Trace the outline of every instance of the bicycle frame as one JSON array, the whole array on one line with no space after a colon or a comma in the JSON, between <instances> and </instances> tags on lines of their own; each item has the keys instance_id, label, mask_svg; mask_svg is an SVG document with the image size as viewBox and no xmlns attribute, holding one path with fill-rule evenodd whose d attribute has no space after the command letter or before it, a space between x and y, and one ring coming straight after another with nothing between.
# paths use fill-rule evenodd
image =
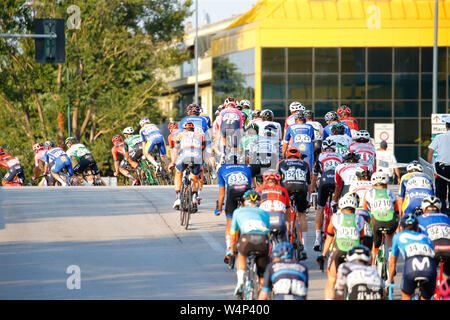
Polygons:
<instances>
[{"instance_id":1,"label":"bicycle frame","mask_svg":"<svg viewBox=\"0 0 450 320\"><path fill-rule=\"evenodd\" d=\"M258 292L259 284L257 276L256 271L255 253L251 253L247 258L247 265L245 274L244 279L244 290L243 299L246 300L256 300Z\"/></svg>"}]
</instances>

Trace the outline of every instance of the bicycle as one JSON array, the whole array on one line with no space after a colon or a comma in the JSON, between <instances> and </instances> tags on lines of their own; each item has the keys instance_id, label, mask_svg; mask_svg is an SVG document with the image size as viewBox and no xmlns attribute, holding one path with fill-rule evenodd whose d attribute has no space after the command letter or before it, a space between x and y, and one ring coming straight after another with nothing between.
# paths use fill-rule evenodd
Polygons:
<instances>
[{"instance_id":1,"label":"bicycle","mask_svg":"<svg viewBox=\"0 0 450 320\"><path fill-rule=\"evenodd\" d=\"M180 192L180 198L181 202L180 209L180 222L181 226L184 226L186 230L188 229L190 214L195 212L197 210L194 207L192 200L193 196L192 187L190 179L190 174L191 170L194 165L193 163L190 163L184 171L182 178L182 184Z\"/></svg>"},{"instance_id":2,"label":"bicycle","mask_svg":"<svg viewBox=\"0 0 450 320\"><path fill-rule=\"evenodd\" d=\"M331 220L331 216L333 212L333 209L331 205L332 197L332 195L329 195L325 206L323 212L324 216L324 220L322 234L322 244L324 244L326 240L328 226Z\"/></svg>"},{"instance_id":3,"label":"bicycle","mask_svg":"<svg viewBox=\"0 0 450 320\"><path fill-rule=\"evenodd\" d=\"M386 241L385 242L385 237L388 231L388 229L384 228L378 228L380 229L378 230L382 232L382 242L377 254L375 261L375 267L379 275L385 283L388 277L388 260L389 252Z\"/></svg>"},{"instance_id":4,"label":"bicycle","mask_svg":"<svg viewBox=\"0 0 450 320\"><path fill-rule=\"evenodd\" d=\"M142 185L155 185L158 183L156 179L156 175L154 172L153 166L149 163L147 159L143 158L142 159L138 161L139 166L135 169L134 170L137 174L138 177L141 184Z\"/></svg>"},{"instance_id":5,"label":"bicycle","mask_svg":"<svg viewBox=\"0 0 450 320\"><path fill-rule=\"evenodd\" d=\"M443 275L444 259L442 256L439 256L439 262L438 262L440 266L439 269L440 270L436 280L436 287L435 292L433 295L433 300L440 300L441 298L441 297L439 289L442 283L443 279Z\"/></svg>"},{"instance_id":6,"label":"bicycle","mask_svg":"<svg viewBox=\"0 0 450 320\"><path fill-rule=\"evenodd\" d=\"M294 257L297 262L301 261L306 259L306 252L304 252L304 245L301 230L300 220L297 217L298 213L297 212L297 208L295 202L295 195L290 196L290 201L292 209L291 213L290 236L290 242L293 246L294 250Z\"/></svg>"},{"instance_id":7,"label":"bicycle","mask_svg":"<svg viewBox=\"0 0 450 320\"><path fill-rule=\"evenodd\" d=\"M244 290L242 296L243 300L256 300L258 296L259 282L257 276L257 268L255 258L260 253L256 252L250 252L247 258L247 264L244 277Z\"/></svg>"}]
</instances>

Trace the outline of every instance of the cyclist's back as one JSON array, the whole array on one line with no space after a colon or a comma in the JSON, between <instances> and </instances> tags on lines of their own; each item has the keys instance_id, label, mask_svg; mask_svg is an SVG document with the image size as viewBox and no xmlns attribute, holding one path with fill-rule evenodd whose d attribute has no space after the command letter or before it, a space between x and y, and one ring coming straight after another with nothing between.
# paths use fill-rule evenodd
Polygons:
<instances>
[{"instance_id":1,"label":"cyclist's back","mask_svg":"<svg viewBox=\"0 0 450 320\"><path fill-rule=\"evenodd\" d=\"M400 188L398 196L405 199L402 204L402 208L403 213L408 213L413 212L416 207L420 207L422 202L424 198L429 196L434 195L434 190L433 183L429 176L422 172L411 172L402 176L400 183Z\"/></svg>"}]
</instances>

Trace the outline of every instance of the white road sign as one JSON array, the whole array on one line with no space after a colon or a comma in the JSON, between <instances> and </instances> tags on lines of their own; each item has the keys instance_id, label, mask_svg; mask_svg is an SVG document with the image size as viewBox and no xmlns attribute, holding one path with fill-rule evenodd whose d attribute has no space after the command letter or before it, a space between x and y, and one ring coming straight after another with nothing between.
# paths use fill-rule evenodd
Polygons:
<instances>
[{"instance_id":1,"label":"white road sign","mask_svg":"<svg viewBox=\"0 0 450 320\"><path fill-rule=\"evenodd\" d=\"M374 126L374 138L375 146L378 150L380 142L382 141L386 141L388 145L387 151L388 150L394 152L395 130L394 124L392 123L375 123Z\"/></svg>"}]
</instances>

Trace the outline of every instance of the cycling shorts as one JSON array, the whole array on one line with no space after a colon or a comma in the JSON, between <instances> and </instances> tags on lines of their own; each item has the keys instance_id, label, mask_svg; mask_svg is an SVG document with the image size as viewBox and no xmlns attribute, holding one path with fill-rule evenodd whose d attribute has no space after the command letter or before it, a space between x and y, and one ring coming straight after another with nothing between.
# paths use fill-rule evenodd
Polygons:
<instances>
[{"instance_id":1,"label":"cycling shorts","mask_svg":"<svg viewBox=\"0 0 450 320\"><path fill-rule=\"evenodd\" d=\"M240 125L239 121L235 121L231 123L222 122L220 130L220 133L221 137L225 137L227 139L226 146L230 148L236 148L239 146L241 138L241 132Z\"/></svg>"},{"instance_id":2,"label":"cycling shorts","mask_svg":"<svg viewBox=\"0 0 450 320\"><path fill-rule=\"evenodd\" d=\"M293 197L293 200L298 212L302 213L307 211L306 210L309 206L307 199L307 195L308 191L307 192L307 187L305 184L302 189L302 187L297 187L286 185L286 189L288 190L289 196L289 197Z\"/></svg>"},{"instance_id":3,"label":"cycling shorts","mask_svg":"<svg viewBox=\"0 0 450 320\"><path fill-rule=\"evenodd\" d=\"M25 177L23 169L24 168L20 165L22 164L18 164L11 166L8 170L8 171L2 180L10 182L12 182L16 176L23 181L25 181Z\"/></svg>"},{"instance_id":4,"label":"cycling shorts","mask_svg":"<svg viewBox=\"0 0 450 320\"><path fill-rule=\"evenodd\" d=\"M238 243L237 248L239 254L247 257L251 254L255 254L256 252L256 257L255 261L257 266L257 273L259 277L263 277L266 267L270 261L269 254L269 240L266 235L258 234L243 234L239 239Z\"/></svg>"},{"instance_id":5,"label":"cycling shorts","mask_svg":"<svg viewBox=\"0 0 450 320\"><path fill-rule=\"evenodd\" d=\"M194 176L198 176L201 174L202 170L202 164L193 164L193 166L190 170L190 174ZM185 163L181 161L179 163L178 160L176 166L175 164L175 169L179 172L183 172L189 165L191 163Z\"/></svg>"},{"instance_id":6,"label":"cycling shorts","mask_svg":"<svg viewBox=\"0 0 450 320\"><path fill-rule=\"evenodd\" d=\"M129 151L129 159L133 161L137 162L142 158L143 154L142 145L140 145L135 148L136 149L130 150Z\"/></svg>"},{"instance_id":7,"label":"cycling shorts","mask_svg":"<svg viewBox=\"0 0 450 320\"><path fill-rule=\"evenodd\" d=\"M166 151L164 139L162 135L158 135L153 137L152 138L152 139L147 141L145 145L145 149L147 154L151 154L155 147L158 147L159 152L161 156L162 156L166 155Z\"/></svg>"},{"instance_id":8,"label":"cycling shorts","mask_svg":"<svg viewBox=\"0 0 450 320\"><path fill-rule=\"evenodd\" d=\"M434 259L424 256L413 256L405 260L403 275L400 287L403 292L409 295L414 294L416 287L416 282L413 280L418 277L423 277L429 280L421 287L421 293L422 297L426 299L430 299L433 295L435 290L436 284L436 279L437 275L436 266ZM420 268L416 267L420 264Z\"/></svg>"},{"instance_id":9,"label":"cycling shorts","mask_svg":"<svg viewBox=\"0 0 450 320\"><path fill-rule=\"evenodd\" d=\"M347 252L341 250L337 247L336 243L333 243L332 250L329 256L327 264L327 270L331 270L331 274L337 275L337 271L340 264L346 261L346 256ZM330 268L333 267L333 269ZM334 261L334 266L333 264Z\"/></svg>"},{"instance_id":10,"label":"cycling shorts","mask_svg":"<svg viewBox=\"0 0 450 320\"><path fill-rule=\"evenodd\" d=\"M55 173L59 173L60 172L65 168L71 177L74 173L70 159L65 155L62 156L54 160L50 165L50 171Z\"/></svg>"},{"instance_id":11,"label":"cycling shorts","mask_svg":"<svg viewBox=\"0 0 450 320\"><path fill-rule=\"evenodd\" d=\"M250 186L247 187L242 189L228 188L227 189L227 193L225 201L225 211L226 217L232 219L233 213L238 206L240 201L242 200L242 197L247 190L251 188Z\"/></svg>"},{"instance_id":12,"label":"cycling shorts","mask_svg":"<svg viewBox=\"0 0 450 320\"><path fill-rule=\"evenodd\" d=\"M329 197L334 193L335 189L334 174L330 172L327 172L322 174L320 179L318 191L318 207L321 208L325 207L326 204Z\"/></svg>"},{"instance_id":13,"label":"cycling shorts","mask_svg":"<svg viewBox=\"0 0 450 320\"><path fill-rule=\"evenodd\" d=\"M92 174L96 175L99 174L98 166L97 165L94 158L93 158L92 154L88 154L82 157L81 157L78 163L78 164L73 167L73 170L75 174L82 174L85 170L89 169L92 170Z\"/></svg>"},{"instance_id":14,"label":"cycling shorts","mask_svg":"<svg viewBox=\"0 0 450 320\"><path fill-rule=\"evenodd\" d=\"M270 232L276 236L276 238L279 242L284 241L288 241L288 234L286 224L286 217L285 213L281 212L269 212L270 218Z\"/></svg>"},{"instance_id":15,"label":"cycling shorts","mask_svg":"<svg viewBox=\"0 0 450 320\"><path fill-rule=\"evenodd\" d=\"M377 220L372 216L371 222L372 220L373 236L373 240L375 248L379 248L381 246L382 240L382 233L380 229L387 229L387 234L391 235L395 232L397 228L399 223L399 219L398 214L395 214L394 218L392 220L388 221L379 221Z\"/></svg>"}]
</instances>

